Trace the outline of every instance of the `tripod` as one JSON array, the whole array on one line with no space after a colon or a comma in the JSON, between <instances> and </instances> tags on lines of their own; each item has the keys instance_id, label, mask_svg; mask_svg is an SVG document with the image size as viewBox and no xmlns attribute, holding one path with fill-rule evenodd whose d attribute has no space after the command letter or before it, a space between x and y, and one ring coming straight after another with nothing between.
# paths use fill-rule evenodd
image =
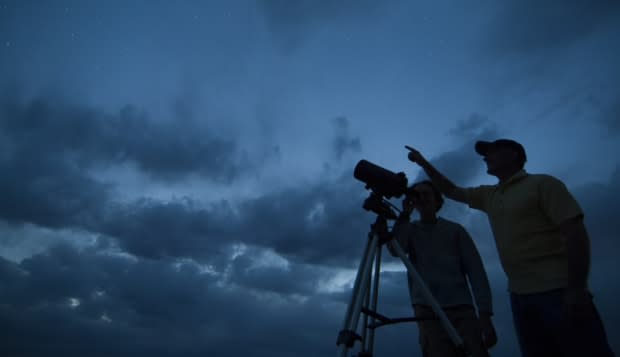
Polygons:
<instances>
[{"instance_id":1,"label":"tripod","mask_svg":"<svg viewBox=\"0 0 620 357\"><path fill-rule=\"evenodd\" d=\"M372 357L374 346L374 329L384 325L408 321L418 321L418 318L389 319L376 312L379 285L381 254L381 244L388 244L393 252L395 252L405 265L409 275L418 288L448 334L451 340L461 353L462 356L468 356L463 341L408 258L399 243L388 234L383 234L387 229L385 210L382 210L377 216L375 223L371 225L367 244L356 276L351 299L344 321L343 328L338 334L337 344L339 351L337 356L348 357L348 350L354 346L356 340L360 340L362 347L358 357ZM362 337L356 333L358 323L362 312L364 313L364 323ZM375 262L373 275L371 271L374 256ZM367 322L370 315L372 323ZM372 283L372 297L370 288ZM381 320L377 324L376 320Z\"/></svg>"}]
</instances>

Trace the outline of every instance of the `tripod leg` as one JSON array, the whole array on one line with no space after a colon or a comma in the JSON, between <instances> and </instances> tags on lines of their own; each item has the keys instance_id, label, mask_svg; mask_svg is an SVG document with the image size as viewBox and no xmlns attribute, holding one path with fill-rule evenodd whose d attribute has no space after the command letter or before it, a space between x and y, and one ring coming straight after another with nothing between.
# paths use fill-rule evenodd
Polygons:
<instances>
[{"instance_id":1,"label":"tripod leg","mask_svg":"<svg viewBox=\"0 0 620 357\"><path fill-rule=\"evenodd\" d=\"M468 356L469 355L465 349L463 341L443 310L441 308L415 268L411 263L400 245L396 240L392 239L388 243L392 249L399 257L405 265L409 275L417 286L427 302L438 317L440 322L457 348L462 351L464 356Z\"/></svg>"},{"instance_id":2,"label":"tripod leg","mask_svg":"<svg viewBox=\"0 0 620 357\"><path fill-rule=\"evenodd\" d=\"M364 314L362 318L362 327L363 325L361 338L362 346L362 351L368 350L368 335L369 329L367 328L368 324L368 318L369 318L368 314ZM371 289L366 289L364 300L362 305L362 309L368 309L371 303ZM373 276L369 271L369 275L366 278L368 287L374 286L373 280ZM380 246L376 252L380 252Z\"/></svg>"},{"instance_id":3,"label":"tripod leg","mask_svg":"<svg viewBox=\"0 0 620 357\"><path fill-rule=\"evenodd\" d=\"M345 325L343 326L346 328L346 324L351 318L353 314L354 301L357 299L360 292L360 287L362 284L362 280L361 272L368 262L370 256L369 254L371 249L372 241L371 239L368 239L358 270L352 291L351 302L348 306L344 321Z\"/></svg>"},{"instance_id":4,"label":"tripod leg","mask_svg":"<svg viewBox=\"0 0 620 357\"><path fill-rule=\"evenodd\" d=\"M380 275L381 255L382 251L381 246L379 246L376 255L374 270L372 290L372 300L370 305L370 310L376 312L377 310L380 279ZM365 350L372 355L374 348L374 341L375 329L368 328L369 324L365 323L365 330L368 331L368 338L363 340L366 342L367 341ZM371 324L375 324L375 317L371 317Z\"/></svg>"},{"instance_id":5,"label":"tripod leg","mask_svg":"<svg viewBox=\"0 0 620 357\"><path fill-rule=\"evenodd\" d=\"M346 357L348 348L352 347L351 337L356 331L365 291L368 289L368 278L373 261L372 258L376 253L379 239L378 235L373 233L371 238L368 243L366 249L356 276L351 301L348 307L344 323L337 342L339 349L338 355L342 357Z\"/></svg>"}]
</instances>

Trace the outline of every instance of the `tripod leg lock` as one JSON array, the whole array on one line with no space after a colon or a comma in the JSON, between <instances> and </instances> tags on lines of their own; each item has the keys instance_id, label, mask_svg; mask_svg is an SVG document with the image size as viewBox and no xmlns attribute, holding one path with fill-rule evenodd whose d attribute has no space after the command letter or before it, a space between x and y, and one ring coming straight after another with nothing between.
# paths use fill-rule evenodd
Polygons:
<instances>
[{"instance_id":1,"label":"tripod leg lock","mask_svg":"<svg viewBox=\"0 0 620 357\"><path fill-rule=\"evenodd\" d=\"M362 341L362 337L355 333L355 331L347 330L341 330L338 335L337 344L338 346L344 343L346 347L349 348L353 347L354 344L356 340Z\"/></svg>"}]
</instances>

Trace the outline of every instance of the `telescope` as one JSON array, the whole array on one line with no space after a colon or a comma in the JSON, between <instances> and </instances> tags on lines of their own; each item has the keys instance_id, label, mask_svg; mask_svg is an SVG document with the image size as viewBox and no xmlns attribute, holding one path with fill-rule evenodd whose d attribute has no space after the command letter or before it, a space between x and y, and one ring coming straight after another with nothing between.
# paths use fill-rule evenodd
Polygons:
<instances>
[{"instance_id":1,"label":"telescope","mask_svg":"<svg viewBox=\"0 0 620 357\"><path fill-rule=\"evenodd\" d=\"M406 193L408 181L404 172L395 173L389 170L365 160L360 160L354 170L354 177L366 184L366 188L371 190L376 194L385 198L399 197Z\"/></svg>"},{"instance_id":2,"label":"telescope","mask_svg":"<svg viewBox=\"0 0 620 357\"><path fill-rule=\"evenodd\" d=\"M387 199L394 197L399 197L408 192L406 175L402 172L396 173L365 160L360 160L356 166L354 172L354 177L366 184L366 188L372 191L370 195L365 201L363 207L366 211L371 211L386 219L396 220L398 216L391 207L395 208Z\"/></svg>"}]
</instances>

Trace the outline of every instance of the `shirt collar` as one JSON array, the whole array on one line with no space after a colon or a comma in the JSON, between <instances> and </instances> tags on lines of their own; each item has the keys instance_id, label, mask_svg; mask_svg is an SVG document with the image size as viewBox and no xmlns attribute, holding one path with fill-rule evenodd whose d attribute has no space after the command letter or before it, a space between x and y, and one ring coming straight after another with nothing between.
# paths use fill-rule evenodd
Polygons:
<instances>
[{"instance_id":1,"label":"shirt collar","mask_svg":"<svg viewBox=\"0 0 620 357\"><path fill-rule=\"evenodd\" d=\"M443 219L439 216L437 214L436 221L433 223L425 223L421 221L421 219L415 221L414 224L415 224L421 227L433 227L440 223Z\"/></svg>"},{"instance_id":2,"label":"shirt collar","mask_svg":"<svg viewBox=\"0 0 620 357\"><path fill-rule=\"evenodd\" d=\"M504 188L524 178L528 175L526 171L523 169L521 169L508 179L504 182L498 185L498 187L503 188Z\"/></svg>"}]
</instances>

